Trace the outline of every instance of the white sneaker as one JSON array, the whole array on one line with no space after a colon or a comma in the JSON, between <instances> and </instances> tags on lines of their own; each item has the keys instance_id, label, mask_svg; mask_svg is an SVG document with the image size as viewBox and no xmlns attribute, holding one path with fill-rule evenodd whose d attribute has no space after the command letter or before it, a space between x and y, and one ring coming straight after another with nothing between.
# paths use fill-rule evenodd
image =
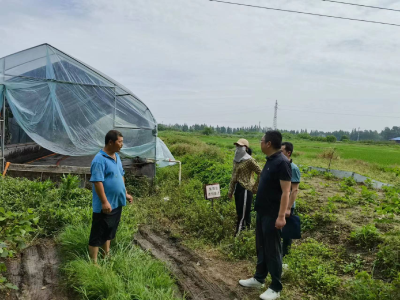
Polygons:
<instances>
[{"instance_id":1,"label":"white sneaker","mask_svg":"<svg viewBox=\"0 0 400 300\"><path fill-rule=\"evenodd\" d=\"M267 300L274 300L279 298L280 296L280 292L276 292L269 288L268 289L268 290L262 294L260 295L260 299Z\"/></svg>"},{"instance_id":2,"label":"white sneaker","mask_svg":"<svg viewBox=\"0 0 400 300\"><path fill-rule=\"evenodd\" d=\"M255 288L261 288L265 285L257 281L254 277L246 280L239 280L239 284L244 287Z\"/></svg>"}]
</instances>

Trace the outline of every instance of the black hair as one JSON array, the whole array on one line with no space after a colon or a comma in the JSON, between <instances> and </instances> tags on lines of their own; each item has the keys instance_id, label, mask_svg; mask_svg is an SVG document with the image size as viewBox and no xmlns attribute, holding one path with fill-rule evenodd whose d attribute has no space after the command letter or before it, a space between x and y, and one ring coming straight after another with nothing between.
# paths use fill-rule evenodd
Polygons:
<instances>
[{"instance_id":1,"label":"black hair","mask_svg":"<svg viewBox=\"0 0 400 300\"><path fill-rule=\"evenodd\" d=\"M248 153L251 157L253 151L252 150L250 147L247 147L246 149L247 155Z\"/></svg>"},{"instance_id":2,"label":"black hair","mask_svg":"<svg viewBox=\"0 0 400 300\"><path fill-rule=\"evenodd\" d=\"M109 145L107 144L111 141L116 142L118 139L118 137L123 137L122 133L116 130L111 130L106 134L105 139L105 145Z\"/></svg>"},{"instance_id":3,"label":"black hair","mask_svg":"<svg viewBox=\"0 0 400 300\"><path fill-rule=\"evenodd\" d=\"M293 151L294 148L292 143L288 142L284 142L283 141L282 146L285 146L285 150L288 152L290 152L290 156L292 155Z\"/></svg>"},{"instance_id":4,"label":"black hair","mask_svg":"<svg viewBox=\"0 0 400 300\"><path fill-rule=\"evenodd\" d=\"M273 130L269 131L268 130L265 134L265 143L271 142L272 147L277 150L280 149L281 149L282 139L282 135L279 131Z\"/></svg>"}]
</instances>

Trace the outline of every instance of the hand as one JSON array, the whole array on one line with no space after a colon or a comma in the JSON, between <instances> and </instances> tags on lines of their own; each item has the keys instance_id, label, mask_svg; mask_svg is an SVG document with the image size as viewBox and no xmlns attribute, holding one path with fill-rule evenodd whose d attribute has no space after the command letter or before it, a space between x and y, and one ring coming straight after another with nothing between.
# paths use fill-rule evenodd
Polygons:
<instances>
[{"instance_id":1,"label":"hand","mask_svg":"<svg viewBox=\"0 0 400 300\"><path fill-rule=\"evenodd\" d=\"M292 209L288 208L285 213L285 217L288 218L289 218L291 214L291 210Z\"/></svg>"},{"instance_id":2,"label":"hand","mask_svg":"<svg viewBox=\"0 0 400 300\"><path fill-rule=\"evenodd\" d=\"M275 226L278 229L282 229L286 224L286 222L285 217L278 217L276 221Z\"/></svg>"},{"instance_id":3,"label":"hand","mask_svg":"<svg viewBox=\"0 0 400 300\"><path fill-rule=\"evenodd\" d=\"M126 197L126 198L130 204L131 203L133 202L133 197L129 194L127 192Z\"/></svg>"},{"instance_id":4,"label":"hand","mask_svg":"<svg viewBox=\"0 0 400 300\"><path fill-rule=\"evenodd\" d=\"M107 200L107 202L102 204L102 212L106 214L107 214L111 213L112 209L110 204Z\"/></svg>"}]
</instances>

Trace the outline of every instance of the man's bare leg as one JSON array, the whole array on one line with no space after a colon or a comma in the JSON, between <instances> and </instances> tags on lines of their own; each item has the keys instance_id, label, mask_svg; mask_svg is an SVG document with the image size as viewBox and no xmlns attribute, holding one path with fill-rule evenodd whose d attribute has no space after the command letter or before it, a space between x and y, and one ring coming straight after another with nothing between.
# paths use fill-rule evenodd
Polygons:
<instances>
[{"instance_id":1,"label":"man's bare leg","mask_svg":"<svg viewBox=\"0 0 400 300\"><path fill-rule=\"evenodd\" d=\"M112 241L108 240L107 240L102 247L102 248L104 252L104 257L107 257L109 255L110 247L110 242Z\"/></svg>"},{"instance_id":2,"label":"man's bare leg","mask_svg":"<svg viewBox=\"0 0 400 300\"><path fill-rule=\"evenodd\" d=\"M98 255L99 247L97 247L89 246L89 253L90 257L95 265L96 263L97 265L97 257Z\"/></svg>"}]
</instances>

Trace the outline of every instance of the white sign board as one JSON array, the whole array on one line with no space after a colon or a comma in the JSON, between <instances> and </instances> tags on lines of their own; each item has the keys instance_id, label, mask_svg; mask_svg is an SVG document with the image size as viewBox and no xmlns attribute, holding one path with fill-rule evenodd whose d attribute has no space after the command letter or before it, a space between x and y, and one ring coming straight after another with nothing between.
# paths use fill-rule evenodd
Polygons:
<instances>
[{"instance_id":1,"label":"white sign board","mask_svg":"<svg viewBox=\"0 0 400 300\"><path fill-rule=\"evenodd\" d=\"M206 195L206 199L212 199L219 198L221 197L220 186L219 184L214 184L212 185L206 185L206 191L205 189Z\"/></svg>"}]
</instances>

